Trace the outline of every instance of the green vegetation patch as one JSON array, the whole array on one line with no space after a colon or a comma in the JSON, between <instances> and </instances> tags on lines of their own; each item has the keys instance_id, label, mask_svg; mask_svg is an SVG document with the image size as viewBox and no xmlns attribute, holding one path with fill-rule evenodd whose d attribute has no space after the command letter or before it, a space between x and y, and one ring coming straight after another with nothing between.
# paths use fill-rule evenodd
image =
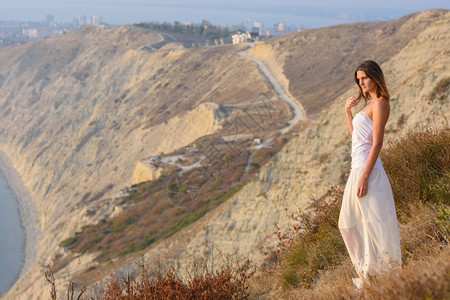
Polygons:
<instances>
[{"instance_id":1,"label":"green vegetation patch","mask_svg":"<svg viewBox=\"0 0 450 300\"><path fill-rule=\"evenodd\" d=\"M314 282L318 279L321 271L329 270L340 264L343 258L346 253L345 246L337 226L340 208L342 201L342 189L338 187L333 187L324 198L318 200L314 200L311 204L310 210L306 212L300 210L297 215L292 216L295 223L289 232L283 233L277 227L277 234L279 241L277 253L280 269L280 279L282 284L285 288L294 287L310 288Z\"/></svg>"},{"instance_id":2,"label":"green vegetation patch","mask_svg":"<svg viewBox=\"0 0 450 300\"><path fill-rule=\"evenodd\" d=\"M190 225L231 197L241 189L257 170L256 168L246 172L245 168L250 152L243 147L241 153L232 155L226 145L216 145L218 151L216 160L211 162L210 168L198 168L185 173L180 178L175 172L170 175L165 175L154 181L143 183L137 186L138 191L134 191L120 201L120 205L124 207L123 211L115 217L103 220L96 224L85 226L73 236L61 242L61 246L77 253L99 251L98 261L106 261L120 255L124 255L142 250L158 240L167 238L186 226Z\"/></svg>"}]
</instances>

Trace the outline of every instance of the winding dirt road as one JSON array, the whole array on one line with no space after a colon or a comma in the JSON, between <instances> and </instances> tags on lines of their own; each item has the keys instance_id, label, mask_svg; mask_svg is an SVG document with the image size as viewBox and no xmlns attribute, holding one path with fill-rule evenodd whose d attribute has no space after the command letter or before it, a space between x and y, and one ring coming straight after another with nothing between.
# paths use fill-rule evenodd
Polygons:
<instances>
[{"instance_id":1,"label":"winding dirt road","mask_svg":"<svg viewBox=\"0 0 450 300\"><path fill-rule=\"evenodd\" d=\"M152 46L155 45L164 41L164 38L162 34L158 33L159 40L142 46L136 49L136 51L143 50L148 50L148 49L152 51L156 51L158 49L156 49Z\"/></svg>"},{"instance_id":2,"label":"winding dirt road","mask_svg":"<svg viewBox=\"0 0 450 300\"><path fill-rule=\"evenodd\" d=\"M267 79L273 87L281 99L287 102L290 106L293 115L291 119L287 121L288 126L280 130L280 133L285 133L295 125L298 121L302 120L306 120L306 116L305 111L301 104L290 96L288 94L279 83L267 67L260 61L248 55L248 49L238 53L243 57L249 59L256 63L259 69L262 73ZM253 44L250 46L253 47Z\"/></svg>"},{"instance_id":3,"label":"winding dirt road","mask_svg":"<svg viewBox=\"0 0 450 300\"><path fill-rule=\"evenodd\" d=\"M292 118L287 121L288 126L278 131L282 134L284 134L290 130L298 121L302 120L306 120L306 116L305 111L302 105L296 100L289 96L289 92L285 91L267 67L260 61L248 55L249 49L243 51L240 51L238 54L247 59L251 60L256 63L259 69L262 73L267 79L277 93L280 98L289 104L292 114ZM270 147L269 144L273 141L273 136L264 141L263 143L255 147L255 151L254 151L249 155L248 162L246 168L246 172L250 167L253 154L258 150L265 147ZM250 47L254 47L254 45L250 43Z\"/></svg>"}]
</instances>

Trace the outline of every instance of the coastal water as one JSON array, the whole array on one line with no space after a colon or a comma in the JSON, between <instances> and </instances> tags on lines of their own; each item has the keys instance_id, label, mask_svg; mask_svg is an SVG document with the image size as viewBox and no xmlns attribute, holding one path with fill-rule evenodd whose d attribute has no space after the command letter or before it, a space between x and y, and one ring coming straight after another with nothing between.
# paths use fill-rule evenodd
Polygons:
<instances>
[{"instance_id":1,"label":"coastal water","mask_svg":"<svg viewBox=\"0 0 450 300\"><path fill-rule=\"evenodd\" d=\"M6 292L16 280L21 270L24 261L25 233L22 225L16 196L11 190L7 184L3 175L0 171L0 295Z\"/></svg>"}]
</instances>

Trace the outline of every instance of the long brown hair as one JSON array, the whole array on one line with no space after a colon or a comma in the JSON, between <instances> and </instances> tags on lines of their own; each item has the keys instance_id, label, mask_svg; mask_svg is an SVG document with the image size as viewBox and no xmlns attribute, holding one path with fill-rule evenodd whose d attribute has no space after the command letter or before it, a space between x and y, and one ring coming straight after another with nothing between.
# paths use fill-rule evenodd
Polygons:
<instances>
[{"instance_id":1,"label":"long brown hair","mask_svg":"<svg viewBox=\"0 0 450 300\"><path fill-rule=\"evenodd\" d=\"M363 71L366 75L366 76L374 80L377 86L377 97L382 97L388 101L390 101L390 97L385 81L383 73L379 65L374 61L370 60L366 60L357 67L354 74L354 79L359 89L359 94L357 98L358 100L362 97L366 102L370 99L370 95L367 91L365 94L359 84L357 77L357 71Z\"/></svg>"}]
</instances>

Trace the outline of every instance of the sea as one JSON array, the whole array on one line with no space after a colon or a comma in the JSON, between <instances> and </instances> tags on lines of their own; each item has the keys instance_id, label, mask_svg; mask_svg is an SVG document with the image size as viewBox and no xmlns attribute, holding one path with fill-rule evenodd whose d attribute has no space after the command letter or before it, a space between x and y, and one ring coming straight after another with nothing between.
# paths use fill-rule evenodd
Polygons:
<instances>
[{"instance_id":1,"label":"sea","mask_svg":"<svg viewBox=\"0 0 450 300\"><path fill-rule=\"evenodd\" d=\"M24 262L25 250L25 232L22 224L16 195L13 192L9 187L3 174L0 171L0 295L8 291L17 279L21 271Z\"/></svg>"}]
</instances>

